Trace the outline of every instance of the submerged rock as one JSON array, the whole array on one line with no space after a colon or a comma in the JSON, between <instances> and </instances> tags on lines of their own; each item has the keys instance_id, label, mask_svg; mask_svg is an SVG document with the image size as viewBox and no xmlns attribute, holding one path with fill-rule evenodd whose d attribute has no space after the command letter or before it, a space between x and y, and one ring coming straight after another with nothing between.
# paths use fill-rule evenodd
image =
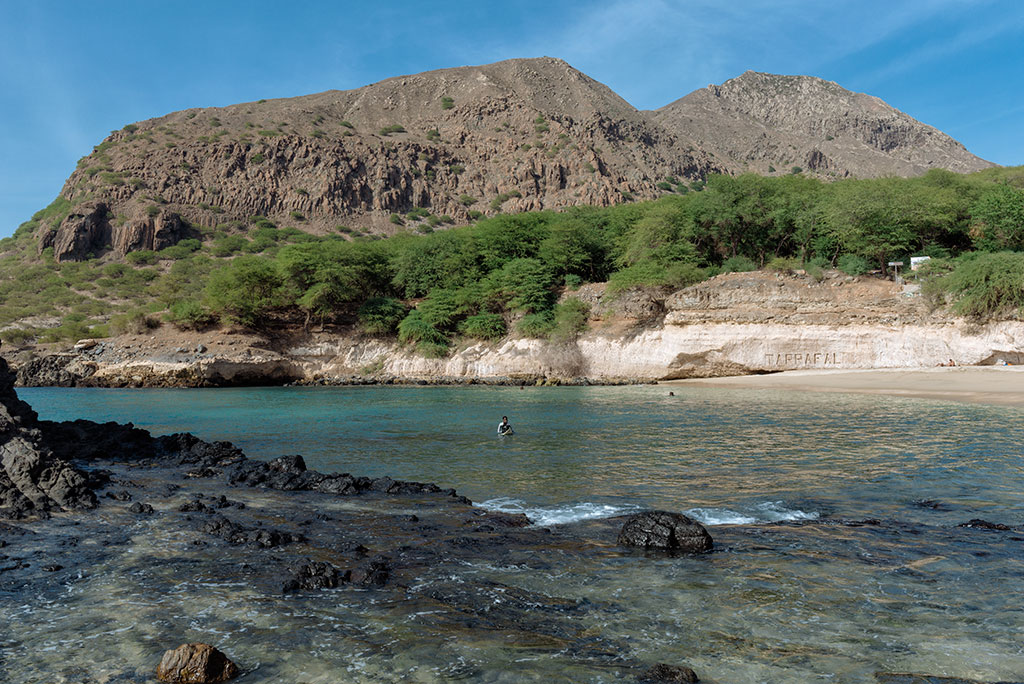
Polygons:
<instances>
[{"instance_id":1,"label":"submerged rock","mask_svg":"<svg viewBox=\"0 0 1024 684\"><path fill-rule=\"evenodd\" d=\"M966 528L984 529L1002 531L1010 531L1013 529L1009 526L1004 524L991 522L981 519L972 519L964 523L962 523L957 527Z\"/></svg>"},{"instance_id":2,"label":"submerged rock","mask_svg":"<svg viewBox=\"0 0 1024 684\"><path fill-rule=\"evenodd\" d=\"M174 684L216 684L227 681L237 676L239 672L238 667L224 654L210 645L202 643L182 644L176 649L166 651L157 669L156 676L159 681Z\"/></svg>"},{"instance_id":3,"label":"submerged rock","mask_svg":"<svg viewBox=\"0 0 1024 684\"><path fill-rule=\"evenodd\" d=\"M649 511L630 516L619 533L617 543L621 545L688 553L701 553L711 551L713 546L712 538L705 528L699 523L682 514L664 511Z\"/></svg>"},{"instance_id":4,"label":"submerged rock","mask_svg":"<svg viewBox=\"0 0 1024 684\"><path fill-rule=\"evenodd\" d=\"M646 670L638 676L638 681L644 684L694 684L700 680L691 668L684 666L675 666L659 663Z\"/></svg>"},{"instance_id":5,"label":"submerged rock","mask_svg":"<svg viewBox=\"0 0 1024 684\"><path fill-rule=\"evenodd\" d=\"M288 567L285 575L281 580L281 593L288 593L303 590L316 590L328 588L336 588L340 583L348 580L348 574L342 574L329 562L314 561L310 559L305 559Z\"/></svg>"},{"instance_id":6,"label":"submerged rock","mask_svg":"<svg viewBox=\"0 0 1024 684\"><path fill-rule=\"evenodd\" d=\"M986 684L985 682L955 677L950 677L936 676L924 674L907 673L875 672L875 680L881 684ZM1022 684L1019 682L999 682L995 684Z\"/></svg>"}]
</instances>

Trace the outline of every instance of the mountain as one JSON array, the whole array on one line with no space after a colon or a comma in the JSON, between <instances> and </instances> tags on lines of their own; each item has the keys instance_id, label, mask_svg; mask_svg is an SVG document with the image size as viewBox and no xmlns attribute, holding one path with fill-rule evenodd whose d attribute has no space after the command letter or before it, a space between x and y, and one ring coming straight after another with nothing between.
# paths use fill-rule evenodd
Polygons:
<instances>
[{"instance_id":1,"label":"mountain","mask_svg":"<svg viewBox=\"0 0 1024 684\"><path fill-rule=\"evenodd\" d=\"M964 146L943 133L908 116L875 97L846 90L835 83L811 76L785 76L749 71L720 85L710 85L651 113L653 120L672 131L686 131L703 149L726 161L735 169L760 173L790 173L794 167L826 177L875 177L887 175L916 176L936 167L964 173L995 166L969 153Z\"/></svg>"},{"instance_id":2,"label":"mountain","mask_svg":"<svg viewBox=\"0 0 1024 684\"><path fill-rule=\"evenodd\" d=\"M963 171L989 166L953 140L870 97L852 93L820 79L748 73L721 86L710 86L652 113L638 111L606 87L559 60L545 57L450 69L388 79L359 89L177 112L116 130L80 162L60 193L65 210L35 229L40 250L51 246L60 261L168 247L185 238L246 233L264 217L279 225L313 233L390 234L405 226L427 231L438 225L469 222L478 216L581 205L608 205L687 189L684 185L712 173L763 172L796 166L825 177L891 174L912 175L937 166Z\"/></svg>"}]
</instances>

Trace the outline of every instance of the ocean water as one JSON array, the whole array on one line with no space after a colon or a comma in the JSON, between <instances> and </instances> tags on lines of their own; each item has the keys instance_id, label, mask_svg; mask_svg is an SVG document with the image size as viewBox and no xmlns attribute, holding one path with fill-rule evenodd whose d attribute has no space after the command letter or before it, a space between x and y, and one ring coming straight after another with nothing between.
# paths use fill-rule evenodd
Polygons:
<instances>
[{"instance_id":1,"label":"ocean water","mask_svg":"<svg viewBox=\"0 0 1024 684\"><path fill-rule=\"evenodd\" d=\"M1005 532L957 527L974 517L1024 528L1024 409L871 396L655 386L559 388L431 387L276 388L189 390L112 390L33 388L18 391L44 418L129 422L158 434L187 430L207 440L231 440L255 458L301 453L311 469L425 481L451 486L484 508L525 513L540 526L560 526L652 508L684 512L709 526L717 552L701 558L646 558L612 551L596 559L465 568L466 577L484 577L537 592L616 607L579 618L604 642L623 645L633 661L686 663L712 682L874 681L875 671L919 672L989 681L1024 681L1024 608L1024 530ZM267 634L314 626L335 637L260 647L269 664L244 680L276 682L451 681L631 681L615 668L578 666L567 654L421 630L414 610L357 608L345 599L307 614L230 608L244 586L180 586L180 596L141 597L125 590L121 599L184 615L184 602L203 603L205 610L188 622L196 637ZM56 599L43 616L0 600L0 619L20 621L22 645L52 632L60 620L104 633L128 624L88 615L103 609L80 596L73 610ZM81 670L94 673L99 657L80 647ZM517 434L500 438L495 426L507 414ZM108 593L120 586L112 577L91 591ZM160 633L160 626L132 624L132 629ZM385 632L387 648L367 646ZM8 648L5 656L18 662L21 650ZM298 655L314 649L316 666Z\"/></svg>"}]
</instances>

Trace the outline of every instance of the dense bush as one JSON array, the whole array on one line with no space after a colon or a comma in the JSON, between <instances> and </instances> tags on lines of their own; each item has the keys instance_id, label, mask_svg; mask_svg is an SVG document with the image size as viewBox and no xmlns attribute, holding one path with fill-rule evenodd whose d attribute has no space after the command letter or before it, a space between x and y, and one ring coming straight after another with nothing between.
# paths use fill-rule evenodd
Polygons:
<instances>
[{"instance_id":1,"label":"dense bush","mask_svg":"<svg viewBox=\"0 0 1024 684\"><path fill-rule=\"evenodd\" d=\"M364 329L371 334L387 334L395 332L399 324L408 313L408 309L400 300L390 297L370 297L359 308L357 314L359 320Z\"/></svg>"}]
</instances>

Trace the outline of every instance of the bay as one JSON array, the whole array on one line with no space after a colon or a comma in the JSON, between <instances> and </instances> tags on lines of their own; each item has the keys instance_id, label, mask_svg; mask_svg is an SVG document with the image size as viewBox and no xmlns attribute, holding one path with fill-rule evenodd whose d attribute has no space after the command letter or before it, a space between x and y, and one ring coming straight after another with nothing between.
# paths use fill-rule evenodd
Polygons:
<instances>
[{"instance_id":1,"label":"bay","mask_svg":"<svg viewBox=\"0 0 1024 684\"><path fill-rule=\"evenodd\" d=\"M976 517L1021 528L1024 523L1024 451L1021 446L1022 409L901 398L688 388L658 386L533 388L470 386L162 390L24 389L18 391L44 418L131 421L158 434L187 430L207 440L230 440L258 459L300 453L312 469L425 481L451 486L486 508L523 511L540 525L571 525L592 518L651 508L685 512L710 526L717 552L704 559L646 559L612 552L585 565L524 562L523 566L465 570L555 596L614 603L621 608L602 613L591 628L616 643L630 643L632 659L686 663L719 681L872 681L875 670L912 671L990 681L1024 679L1019 633L1024 616L1013 597L1024 591L1024 543L1017 534L957 527ZM584 669L565 679L565 662L557 655L469 645L427 649L393 608L377 625L400 633L401 645L338 678L337 667L302 674L306 681L446 681L456 677L453 662L468 662L473 681L626 681L620 672ZM321 661L351 657L353 648L339 643L319 655ZM509 438L495 434L501 415L508 415L517 432ZM296 681L297 672L284 666L262 681ZM350 607L320 614L320 620L350 619ZM270 612L251 619L265 627L276 618Z\"/></svg>"}]
</instances>

